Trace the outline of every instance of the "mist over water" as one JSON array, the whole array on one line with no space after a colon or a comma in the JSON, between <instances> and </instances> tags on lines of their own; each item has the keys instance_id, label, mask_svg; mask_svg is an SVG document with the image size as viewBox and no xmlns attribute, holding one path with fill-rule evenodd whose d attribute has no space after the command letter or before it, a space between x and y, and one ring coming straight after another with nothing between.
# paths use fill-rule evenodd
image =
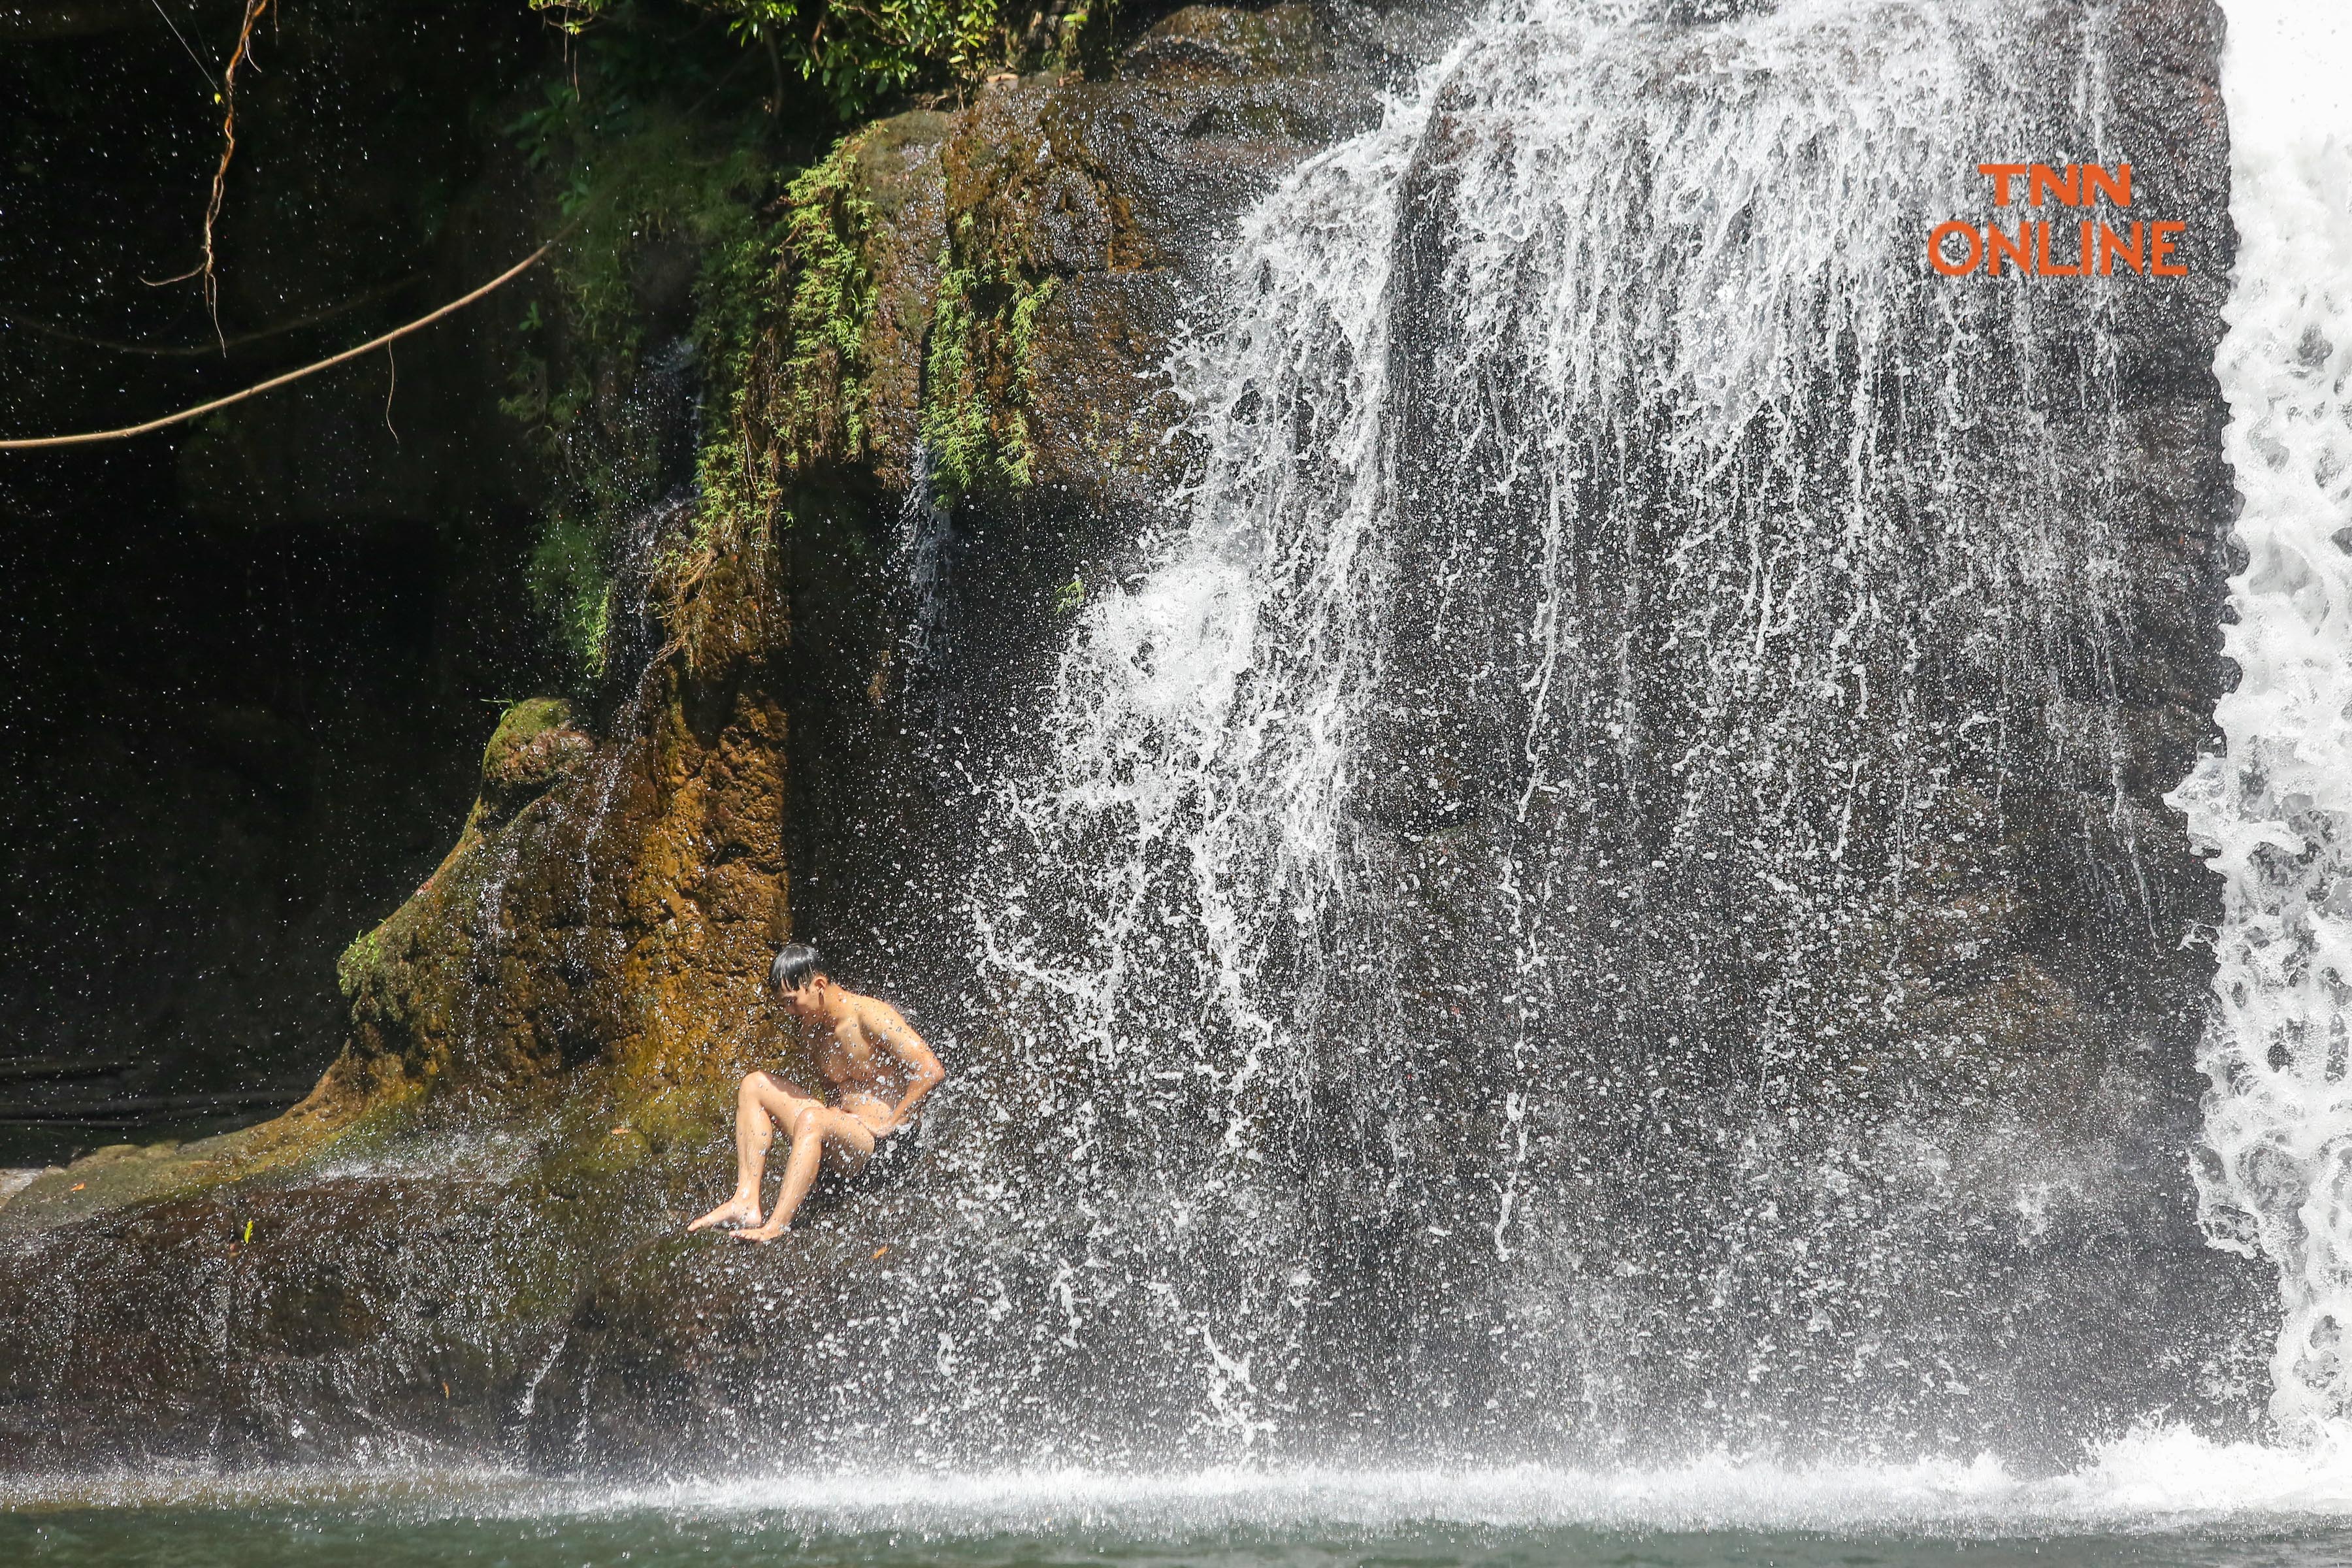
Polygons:
<instances>
[{"instance_id":1,"label":"mist over water","mask_svg":"<svg viewBox=\"0 0 2352 1568\"><path fill-rule=\"evenodd\" d=\"M2107 1444L2075 1473L2021 1477L1990 1458L1885 1466L1790 1467L1709 1457L1640 1471L1506 1466L1472 1471L1219 1468L1177 1475L1118 1477L1087 1468L951 1475L910 1471L763 1475L743 1479L597 1488L460 1473L283 1474L238 1480L169 1476L13 1482L0 1492L0 1545L41 1560L110 1565L232 1562L265 1568L349 1552L395 1564L481 1555L515 1564L752 1561L798 1555L876 1563L1153 1563L1326 1564L1399 1557L1424 1563L2067 1563L2279 1567L2338 1561L2341 1520L2352 1503L2334 1456L2207 1444L2183 1434L2160 1432Z\"/></svg>"}]
</instances>

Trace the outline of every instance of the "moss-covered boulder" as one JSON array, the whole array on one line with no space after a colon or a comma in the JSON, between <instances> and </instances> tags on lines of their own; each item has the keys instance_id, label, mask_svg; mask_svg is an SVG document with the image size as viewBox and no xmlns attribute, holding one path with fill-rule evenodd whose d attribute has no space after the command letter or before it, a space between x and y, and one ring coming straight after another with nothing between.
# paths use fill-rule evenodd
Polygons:
<instances>
[{"instance_id":1,"label":"moss-covered boulder","mask_svg":"<svg viewBox=\"0 0 2352 1568\"><path fill-rule=\"evenodd\" d=\"M560 699L538 698L516 703L507 710L484 750L478 820L485 825L501 823L542 794L592 752L593 742L571 725L569 706Z\"/></svg>"},{"instance_id":2,"label":"moss-covered boulder","mask_svg":"<svg viewBox=\"0 0 2352 1568\"><path fill-rule=\"evenodd\" d=\"M1030 506L1072 521L1137 515L1162 500L1186 454L1162 438L1180 417L1163 368L1188 300L1199 302L1226 230L1246 203L1310 152L1369 123L1379 107L1375 89L1394 63L1343 38L1303 5L1254 12L1222 6L1187 6L1157 23L1128 49L1116 77L1087 80L1038 79L999 84L963 115L941 152L950 247L929 346L923 433L950 495L976 494L987 509Z\"/></svg>"},{"instance_id":3,"label":"moss-covered boulder","mask_svg":"<svg viewBox=\"0 0 2352 1568\"><path fill-rule=\"evenodd\" d=\"M17 1228L0 1261L0 1467L50 1468L158 1460L346 1462L504 1453L519 1435L534 1382L561 1342L576 1290L601 1263L673 1228L724 1169L724 1096L628 1097L605 1075L589 1074L543 1094L377 1110L302 1153L224 1182L184 1169L175 1192L70 1217L10 1215ZM105 1170L172 1163L170 1153L118 1158ZM100 1169L85 1162L74 1179L91 1184Z\"/></svg>"}]
</instances>

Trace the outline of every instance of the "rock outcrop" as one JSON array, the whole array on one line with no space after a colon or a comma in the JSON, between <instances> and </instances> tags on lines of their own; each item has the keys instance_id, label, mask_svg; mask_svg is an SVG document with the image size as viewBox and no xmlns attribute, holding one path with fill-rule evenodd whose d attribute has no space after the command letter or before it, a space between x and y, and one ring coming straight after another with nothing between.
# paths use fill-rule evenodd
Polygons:
<instances>
[{"instance_id":1,"label":"rock outcrop","mask_svg":"<svg viewBox=\"0 0 2352 1568\"><path fill-rule=\"evenodd\" d=\"M870 869L871 782L915 763L893 720L908 605L889 566L903 491L919 478L957 503L971 635L1022 647L1053 634L1052 603L1157 509L1181 464L1163 368L1189 293L1212 275L1220 228L1296 160L1370 120L1379 90L1444 37L1431 16L1290 5L1260 11L1192 5L1150 26L1107 68L990 83L969 108L902 113L851 135L794 198L736 428L735 476L707 490L704 510L742 505L758 525L673 510L634 543L612 712L591 715L548 698L510 707L485 750L478 802L441 867L338 965L352 1022L345 1048L306 1102L276 1122L185 1145L110 1151L37 1180L0 1209L0 1466L206 1458L222 1462L522 1452L554 1466L685 1455L730 1420L724 1348L791 1293L814 1315L895 1271L908 1217L821 1190L793 1247L751 1251L673 1233L725 1180L733 1079L785 1049L760 999L772 950L797 931L845 932L846 889ZM940 1221L939 1175L917 1161L895 1203ZM688 1318L648 1306L684 1288L712 1297Z\"/></svg>"}]
</instances>

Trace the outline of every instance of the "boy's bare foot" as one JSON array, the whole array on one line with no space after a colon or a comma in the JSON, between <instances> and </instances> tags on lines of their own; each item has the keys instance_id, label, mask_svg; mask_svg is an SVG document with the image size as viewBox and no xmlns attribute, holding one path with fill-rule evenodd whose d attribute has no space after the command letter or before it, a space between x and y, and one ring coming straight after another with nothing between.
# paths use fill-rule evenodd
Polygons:
<instances>
[{"instance_id":1,"label":"boy's bare foot","mask_svg":"<svg viewBox=\"0 0 2352 1568\"><path fill-rule=\"evenodd\" d=\"M768 1224L751 1229L737 1229L728 1233L732 1238L741 1241L764 1243L773 1240L790 1228L789 1224L782 1224L771 1220Z\"/></svg>"},{"instance_id":2,"label":"boy's bare foot","mask_svg":"<svg viewBox=\"0 0 2352 1568\"><path fill-rule=\"evenodd\" d=\"M689 1224L687 1228L689 1233L717 1225L757 1225L761 1218L755 1200L732 1198Z\"/></svg>"}]
</instances>

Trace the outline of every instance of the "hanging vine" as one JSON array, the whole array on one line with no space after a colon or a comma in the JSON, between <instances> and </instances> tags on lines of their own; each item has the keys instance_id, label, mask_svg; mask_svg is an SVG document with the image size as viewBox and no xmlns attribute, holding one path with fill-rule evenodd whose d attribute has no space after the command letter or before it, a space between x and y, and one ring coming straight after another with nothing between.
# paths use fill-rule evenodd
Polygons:
<instances>
[{"instance_id":1,"label":"hanging vine","mask_svg":"<svg viewBox=\"0 0 2352 1568\"><path fill-rule=\"evenodd\" d=\"M217 282L215 273L215 229L225 198L226 182L236 150L236 88L239 68L250 58L253 30L272 4L272 0L247 0L236 47L225 71L218 97L224 111L222 153L213 179L202 226L201 258L195 268L169 279L152 280L156 287L200 277L204 300L217 336L221 333L217 310ZM222 353L227 353L226 338L221 337Z\"/></svg>"}]
</instances>

